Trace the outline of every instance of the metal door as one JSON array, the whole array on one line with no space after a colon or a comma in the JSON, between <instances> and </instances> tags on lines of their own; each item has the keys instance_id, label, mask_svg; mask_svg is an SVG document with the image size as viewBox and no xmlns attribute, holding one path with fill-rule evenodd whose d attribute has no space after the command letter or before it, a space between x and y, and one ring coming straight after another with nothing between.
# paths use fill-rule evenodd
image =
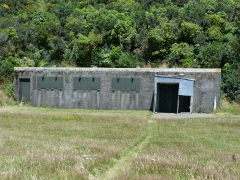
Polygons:
<instances>
[{"instance_id":1,"label":"metal door","mask_svg":"<svg viewBox=\"0 0 240 180\"><path fill-rule=\"evenodd\" d=\"M29 103L30 101L30 79L22 78L24 79L20 79L19 82L19 101L23 101L25 103Z\"/></svg>"}]
</instances>

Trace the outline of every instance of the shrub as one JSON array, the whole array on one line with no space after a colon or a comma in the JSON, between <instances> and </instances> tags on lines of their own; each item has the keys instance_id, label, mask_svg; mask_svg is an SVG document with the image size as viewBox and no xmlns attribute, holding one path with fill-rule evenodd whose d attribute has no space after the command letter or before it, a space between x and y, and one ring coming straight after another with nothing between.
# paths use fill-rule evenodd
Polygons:
<instances>
[{"instance_id":1,"label":"shrub","mask_svg":"<svg viewBox=\"0 0 240 180\"><path fill-rule=\"evenodd\" d=\"M209 68L222 68L226 62L232 62L235 58L235 53L232 47L229 43L225 43L219 42L214 41L214 42L207 43L206 46L202 46L198 55L197 56L199 63L202 66L200 67Z\"/></svg>"},{"instance_id":2,"label":"shrub","mask_svg":"<svg viewBox=\"0 0 240 180\"><path fill-rule=\"evenodd\" d=\"M8 83L10 84L7 84L5 91L5 92L9 97L13 98L14 96L14 84L12 83Z\"/></svg>"},{"instance_id":3,"label":"shrub","mask_svg":"<svg viewBox=\"0 0 240 180\"><path fill-rule=\"evenodd\" d=\"M123 68L136 68L137 66L141 66L139 67L143 66L143 62L141 62L137 56L128 52L125 53L124 51L121 55L117 64L119 64L116 66Z\"/></svg>"},{"instance_id":4,"label":"shrub","mask_svg":"<svg viewBox=\"0 0 240 180\"><path fill-rule=\"evenodd\" d=\"M18 60L12 57L10 57L4 60L0 61L0 82L2 81L11 80L13 79L14 67L19 66L19 64Z\"/></svg>"},{"instance_id":5,"label":"shrub","mask_svg":"<svg viewBox=\"0 0 240 180\"><path fill-rule=\"evenodd\" d=\"M22 67L34 67L35 65L35 64L34 60L31 59L27 57L23 57L22 59L17 59L18 64Z\"/></svg>"},{"instance_id":6,"label":"shrub","mask_svg":"<svg viewBox=\"0 0 240 180\"><path fill-rule=\"evenodd\" d=\"M227 96L228 99L231 100L235 101L240 102L240 65L232 64L228 64L228 63L224 66L222 74L222 87Z\"/></svg>"},{"instance_id":7,"label":"shrub","mask_svg":"<svg viewBox=\"0 0 240 180\"><path fill-rule=\"evenodd\" d=\"M185 20L182 24L181 22L181 29L180 27L181 32L181 36L182 40L190 43L194 41L192 40L203 31L202 30L201 26L198 25L193 23L185 22Z\"/></svg>"},{"instance_id":8,"label":"shrub","mask_svg":"<svg viewBox=\"0 0 240 180\"><path fill-rule=\"evenodd\" d=\"M122 50L120 46L114 47L116 46L114 46L110 48L106 47L103 49L98 48L98 49L95 50L94 59L93 65L100 67L116 67L116 65L122 53ZM96 51L97 50L99 51Z\"/></svg>"},{"instance_id":9,"label":"shrub","mask_svg":"<svg viewBox=\"0 0 240 180\"><path fill-rule=\"evenodd\" d=\"M170 49L171 51L167 59L166 58L167 63L171 66L175 65L179 66L188 67L193 66L194 53L193 50L194 50L193 47L186 43L174 43Z\"/></svg>"}]
</instances>

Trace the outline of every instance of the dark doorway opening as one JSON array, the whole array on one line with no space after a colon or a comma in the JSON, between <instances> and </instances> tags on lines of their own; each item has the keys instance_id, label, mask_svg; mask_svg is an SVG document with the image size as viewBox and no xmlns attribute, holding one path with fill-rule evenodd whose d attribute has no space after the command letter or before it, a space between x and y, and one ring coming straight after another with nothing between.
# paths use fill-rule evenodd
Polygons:
<instances>
[{"instance_id":1,"label":"dark doorway opening","mask_svg":"<svg viewBox=\"0 0 240 180\"><path fill-rule=\"evenodd\" d=\"M24 78L23 78L19 80L19 101L21 101L25 103L29 103L30 101L30 79Z\"/></svg>"},{"instance_id":2,"label":"dark doorway opening","mask_svg":"<svg viewBox=\"0 0 240 180\"><path fill-rule=\"evenodd\" d=\"M190 112L191 97L192 96L179 96L179 113L184 112Z\"/></svg>"},{"instance_id":3,"label":"dark doorway opening","mask_svg":"<svg viewBox=\"0 0 240 180\"><path fill-rule=\"evenodd\" d=\"M157 87L157 112L170 113L177 113L178 94L179 84L163 84L159 83Z\"/></svg>"}]
</instances>

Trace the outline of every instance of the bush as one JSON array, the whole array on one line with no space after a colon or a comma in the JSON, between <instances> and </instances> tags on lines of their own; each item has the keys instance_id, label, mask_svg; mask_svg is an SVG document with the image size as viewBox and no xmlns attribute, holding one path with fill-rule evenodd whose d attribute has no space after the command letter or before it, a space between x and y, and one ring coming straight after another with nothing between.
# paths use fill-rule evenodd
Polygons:
<instances>
[{"instance_id":1,"label":"bush","mask_svg":"<svg viewBox=\"0 0 240 180\"><path fill-rule=\"evenodd\" d=\"M100 67L116 67L116 65L121 55L122 51L121 47L119 46L116 47L114 46L110 48L105 47L107 48L102 49L98 48L98 51L95 51L94 58L93 66L94 65Z\"/></svg>"},{"instance_id":2,"label":"bush","mask_svg":"<svg viewBox=\"0 0 240 180\"><path fill-rule=\"evenodd\" d=\"M22 57L24 58L18 59L16 60L21 67L34 67L35 65L35 64L34 60L31 59L27 57Z\"/></svg>"},{"instance_id":3,"label":"bush","mask_svg":"<svg viewBox=\"0 0 240 180\"><path fill-rule=\"evenodd\" d=\"M194 50L192 46L191 46L187 43L174 43L170 49L171 51L166 61L169 65L170 66L176 65L178 66L185 67L189 67L193 66L194 54Z\"/></svg>"},{"instance_id":4,"label":"bush","mask_svg":"<svg viewBox=\"0 0 240 180\"><path fill-rule=\"evenodd\" d=\"M188 43L192 43L194 38L198 35L201 34L202 30L202 27L196 24L187 22L184 21L181 25L180 32L181 30L181 36L182 40L188 42Z\"/></svg>"},{"instance_id":5,"label":"bush","mask_svg":"<svg viewBox=\"0 0 240 180\"><path fill-rule=\"evenodd\" d=\"M219 42L214 41L214 42L207 43L206 46L202 46L200 49L200 51L197 57L200 65L205 68L222 68L226 62L230 62L231 63L235 58L235 53L232 47L229 43L225 43Z\"/></svg>"},{"instance_id":6,"label":"bush","mask_svg":"<svg viewBox=\"0 0 240 180\"><path fill-rule=\"evenodd\" d=\"M0 87L0 106L9 106L16 105L16 101L15 103L14 98L8 96L5 91L7 90L3 91L3 89L4 88Z\"/></svg>"},{"instance_id":7,"label":"bush","mask_svg":"<svg viewBox=\"0 0 240 180\"><path fill-rule=\"evenodd\" d=\"M143 62L141 62L137 56L128 52L124 53L124 51L121 55L117 64L118 64L117 67L126 68L136 68L138 66L142 67L143 66Z\"/></svg>"},{"instance_id":8,"label":"bush","mask_svg":"<svg viewBox=\"0 0 240 180\"><path fill-rule=\"evenodd\" d=\"M14 84L12 83L8 83L10 84L7 84L5 91L5 92L9 97L13 98L14 96Z\"/></svg>"},{"instance_id":9,"label":"bush","mask_svg":"<svg viewBox=\"0 0 240 180\"><path fill-rule=\"evenodd\" d=\"M4 60L0 61L0 82L5 81L11 80L13 79L14 67L19 66L19 64L18 60L12 57L10 57Z\"/></svg>"},{"instance_id":10,"label":"bush","mask_svg":"<svg viewBox=\"0 0 240 180\"><path fill-rule=\"evenodd\" d=\"M232 64L228 64L228 63L224 66L222 74L222 86L223 90L226 94L228 99L233 101L240 102L240 65Z\"/></svg>"}]
</instances>

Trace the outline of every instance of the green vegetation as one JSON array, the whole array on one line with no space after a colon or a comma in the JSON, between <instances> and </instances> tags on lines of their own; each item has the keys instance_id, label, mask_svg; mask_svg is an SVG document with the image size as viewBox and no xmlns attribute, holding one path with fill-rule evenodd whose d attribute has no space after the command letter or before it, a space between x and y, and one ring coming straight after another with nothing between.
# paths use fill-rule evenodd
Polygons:
<instances>
[{"instance_id":1,"label":"green vegetation","mask_svg":"<svg viewBox=\"0 0 240 180\"><path fill-rule=\"evenodd\" d=\"M222 106L218 109L217 109L216 113L221 114L229 115L233 114L236 115L240 115L240 104L238 103L226 101L228 100L226 98L222 98L221 101L221 105L219 106Z\"/></svg>"},{"instance_id":2,"label":"green vegetation","mask_svg":"<svg viewBox=\"0 0 240 180\"><path fill-rule=\"evenodd\" d=\"M229 99L240 102L240 88L239 84L240 78L240 4L238 0L166 0L88 0L83 1L75 0L10 0L1 0L0 5L0 82L5 84L13 78L13 66L50 66L54 64L60 66L72 66L125 67L148 66L157 67L163 65L172 67L223 68L223 90Z\"/></svg>"},{"instance_id":3,"label":"green vegetation","mask_svg":"<svg viewBox=\"0 0 240 180\"><path fill-rule=\"evenodd\" d=\"M0 108L0 175L1 179L239 179L240 175L240 144L239 140L240 132L240 119L239 115L216 113L216 117L212 118L190 119L175 119L163 120L151 118L151 112L145 111L108 111L86 110L63 110L47 108L19 107L5 107Z\"/></svg>"},{"instance_id":4,"label":"green vegetation","mask_svg":"<svg viewBox=\"0 0 240 180\"><path fill-rule=\"evenodd\" d=\"M1 87L0 86L0 107L3 106L10 106L18 104L14 101L13 97L8 96L11 94L8 95L8 92L5 92L2 90L1 89L5 89ZM9 93L12 93L12 89L10 89ZM8 91L8 88L5 90ZM10 86L9 88L11 88Z\"/></svg>"}]
</instances>

